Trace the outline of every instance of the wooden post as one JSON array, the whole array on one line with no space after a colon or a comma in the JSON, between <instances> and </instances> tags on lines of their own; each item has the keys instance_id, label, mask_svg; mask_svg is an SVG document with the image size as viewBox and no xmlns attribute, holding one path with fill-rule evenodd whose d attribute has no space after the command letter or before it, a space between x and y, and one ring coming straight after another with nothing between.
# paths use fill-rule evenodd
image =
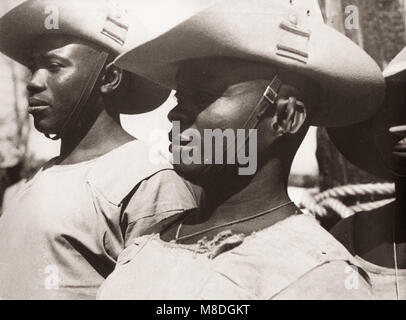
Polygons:
<instances>
[{"instance_id":1,"label":"wooden post","mask_svg":"<svg viewBox=\"0 0 406 320\"><path fill-rule=\"evenodd\" d=\"M345 34L344 17L344 11L343 7L342 2L341 0L324 0L325 2L325 9L326 23L342 33Z\"/></svg>"},{"instance_id":2,"label":"wooden post","mask_svg":"<svg viewBox=\"0 0 406 320\"><path fill-rule=\"evenodd\" d=\"M364 48L364 40L363 33L361 25L360 28L353 30L354 35L352 37L353 41L355 41L360 47ZM354 0L354 5L356 5L359 10L361 10L361 6L359 2L359 0ZM360 14L361 16L361 12L359 12ZM361 21L361 17L359 17L360 19Z\"/></svg>"},{"instance_id":3,"label":"wooden post","mask_svg":"<svg viewBox=\"0 0 406 320\"><path fill-rule=\"evenodd\" d=\"M406 29L406 1L404 0L399 0L399 6L402 10L404 23L405 31ZM404 39L406 43L406 31L405 34Z\"/></svg>"}]
</instances>

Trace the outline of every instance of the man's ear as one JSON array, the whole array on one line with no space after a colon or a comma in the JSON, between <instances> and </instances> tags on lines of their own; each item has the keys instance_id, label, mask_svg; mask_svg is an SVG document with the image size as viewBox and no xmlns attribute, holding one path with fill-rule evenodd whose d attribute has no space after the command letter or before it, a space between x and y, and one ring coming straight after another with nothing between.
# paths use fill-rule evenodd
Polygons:
<instances>
[{"instance_id":1,"label":"man's ear","mask_svg":"<svg viewBox=\"0 0 406 320\"><path fill-rule=\"evenodd\" d=\"M112 63L110 63L110 64L106 66L103 78L102 79L102 84L100 89L102 93L110 93L117 89L121 83L122 82L123 74L122 70L116 66Z\"/></svg>"},{"instance_id":2,"label":"man's ear","mask_svg":"<svg viewBox=\"0 0 406 320\"><path fill-rule=\"evenodd\" d=\"M298 132L304 124L307 117L306 107L305 107L304 103L298 100L294 97L290 97L289 99L279 99L277 102L276 111L273 116L271 120L272 128L276 133L278 135L283 135L287 133L294 134Z\"/></svg>"}]
</instances>

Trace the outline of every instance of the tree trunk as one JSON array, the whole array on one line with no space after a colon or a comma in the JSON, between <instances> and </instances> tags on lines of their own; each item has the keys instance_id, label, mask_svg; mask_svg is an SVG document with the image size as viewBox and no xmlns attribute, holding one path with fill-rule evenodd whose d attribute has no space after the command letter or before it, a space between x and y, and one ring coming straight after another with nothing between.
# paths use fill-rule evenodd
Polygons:
<instances>
[{"instance_id":1,"label":"tree trunk","mask_svg":"<svg viewBox=\"0 0 406 320\"><path fill-rule=\"evenodd\" d=\"M326 23L342 33L345 34L344 17L344 12L342 2L341 0L325 0L325 7L324 5L325 11Z\"/></svg>"},{"instance_id":2,"label":"tree trunk","mask_svg":"<svg viewBox=\"0 0 406 320\"><path fill-rule=\"evenodd\" d=\"M406 1L404 0L399 0L399 5L402 10L403 19L404 21L404 26L406 30ZM406 32L404 37L405 43L406 41Z\"/></svg>"}]
</instances>

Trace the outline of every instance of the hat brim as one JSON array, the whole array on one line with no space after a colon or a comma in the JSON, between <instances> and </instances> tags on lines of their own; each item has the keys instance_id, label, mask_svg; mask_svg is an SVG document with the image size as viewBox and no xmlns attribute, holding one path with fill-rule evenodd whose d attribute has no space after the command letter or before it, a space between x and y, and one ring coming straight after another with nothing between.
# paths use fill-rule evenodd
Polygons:
<instances>
[{"instance_id":1,"label":"hat brim","mask_svg":"<svg viewBox=\"0 0 406 320\"><path fill-rule=\"evenodd\" d=\"M115 56L123 52L123 45L112 38L102 33L108 12L108 7L100 4L105 0L89 0L85 1L73 0L29 0L11 10L0 18L0 52L23 65L29 67L31 63L31 56L32 50L37 41L38 37L46 35L67 35L86 40L97 45ZM138 76L131 74L131 88L120 112L131 114L137 114L152 111L164 103L170 95L170 90ZM51 8L58 9L58 18L57 29L49 28L45 22L49 21Z\"/></svg>"},{"instance_id":2,"label":"hat brim","mask_svg":"<svg viewBox=\"0 0 406 320\"><path fill-rule=\"evenodd\" d=\"M396 56L389 64L385 69L383 72L383 75L387 81L388 85L392 82L401 81L405 81L406 79L406 48L405 48L399 52Z\"/></svg>"},{"instance_id":3,"label":"hat brim","mask_svg":"<svg viewBox=\"0 0 406 320\"><path fill-rule=\"evenodd\" d=\"M130 74L131 81L129 90L126 93L126 102L124 100L122 105L119 109L120 113L125 114L140 114L150 112L158 108L166 102L170 95L171 90L162 86L158 85L153 82L141 77L134 74Z\"/></svg>"},{"instance_id":4,"label":"hat brim","mask_svg":"<svg viewBox=\"0 0 406 320\"><path fill-rule=\"evenodd\" d=\"M393 83L391 84L388 83L386 97L381 109L371 118L363 122L349 126L337 128L328 128L327 131L332 141L340 152L352 163L358 167L376 176L392 181L396 173L391 170L391 165L381 152L390 152L386 146L384 150L380 150L379 145L383 140L389 142L393 138L389 131L381 131L386 129L383 125L389 126L398 120L394 118L398 111L394 108L404 108L405 104L404 86L404 82Z\"/></svg>"},{"instance_id":5,"label":"hat brim","mask_svg":"<svg viewBox=\"0 0 406 320\"><path fill-rule=\"evenodd\" d=\"M314 80L321 88L318 108L312 120L313 125L330 127L347 125L365 120L375 112L383 101L385 86L381 71L372 58L353 42L335 30L321 23L313 25L307 45L308 58L305 63L289 55L284 56L279 54L277 49L278 39L274 38L280 24L263 15L241 13L242 17L222 11L206 13L200 13L148 42L136 45L118 57L115 62L119 67L139 74L159 84L176 90L176 75L180 62L191 59L218 56L238 58L262 62L299 73Z\"/></svg>"},{"instance_id":6,"label":"hat brim","mask_svg":"<svg viewBox=\"0 0 406 320\"><path fill-rule=\"evenodd\" d=\"M371 119L361 123L349 126L337 128L328 128L327 131L330 138L333 143L346 159L359 168L374 175L390 181L393 180L393 175L387 167L378 150L375 143L373 134L374 130Z\"/></svg>"},{"instance_id":7,"label":"hat brim","mask_svg":"<svg viewBox=\"0 0 406 320\"><path fill-rule=\"evenodd\" d=\"M400 95L404 94L404 85L406 82L406 47L389 63L383 72L386 82L386 97L381 109L371 118L361 123L340 128L332 128L327 130L332 141L343 155L351 162L358 167L370 173L388 180L393 180L393 174L386 166L376 146L373 133L375 129L374 123L385 117L385 112L389 112L391 108L402 105L403 107L403 103L396 100L404 101Z\"/></svg>"},{"instance_id":8,"label":"hat brim","mask_svg":"<svg viewBox=\"0 0 406 320\"><path fill-rule=\"evenodd\" d=\"M406 80L406 61L403 62L396 65L390 66L388 68L384 70L383 74L385 78L391 81L402 81Z\"/></svg>"}]
</instances>

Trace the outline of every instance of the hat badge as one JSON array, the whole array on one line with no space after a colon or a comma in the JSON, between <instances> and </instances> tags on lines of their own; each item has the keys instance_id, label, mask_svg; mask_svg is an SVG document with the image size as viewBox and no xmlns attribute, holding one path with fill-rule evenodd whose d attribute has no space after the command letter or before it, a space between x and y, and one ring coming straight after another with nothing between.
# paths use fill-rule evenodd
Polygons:
<instances>
[{"instance_id":1,"label":"hat badge","mask_svg":"<svg viewBox=\"0 0 406 320\"><path fill-rule=\"evenodd\" d=\"M123 8L115 1L110 1L109 11L106 17L105 23L101 32L101 33L123 46L126 40L127 35L129 27L128 16L128 12Z\"/></svg>"},{"instance_id":2,"label":"hat badge","mask_svg":"<svg viewBox=\"0 0 406 320\"><path fill-rule=\"evenodd\" d=\"M279 41L277 45L277 50L276 54L279 56L301 62L302 63L307 64L309 56L308 49L308 45L312 31L301 28L299 24L299 19L295 13L289 13L283 21L279 24L280 37Z\"/></svg>"}]
</instances>

